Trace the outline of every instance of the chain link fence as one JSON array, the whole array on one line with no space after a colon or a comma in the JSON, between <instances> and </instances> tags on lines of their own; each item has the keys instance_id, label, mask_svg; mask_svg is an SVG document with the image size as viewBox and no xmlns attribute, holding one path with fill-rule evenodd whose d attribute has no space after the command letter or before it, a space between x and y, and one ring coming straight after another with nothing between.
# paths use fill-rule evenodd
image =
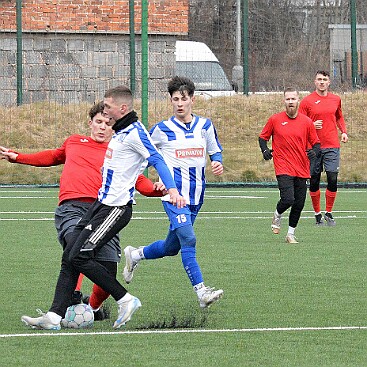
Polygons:
<instances>
[{"instance_id":1,"label":"chain link fence","mask_svg":"<svg viewBox=\"0 0 367 367\"><path fill-rule=\"evenodd\" d=\"M177 73L194 78L199 92L195 105L195 113L212 118L224 149L225 174L220 178L208 176L209 182L232 183L267 183L275 181L272 162L263 162L257 143L258 134L270 115L282 109L281 92L287 85L299 88L302 97L313 90L315 71L321 69L330 70L332 78L332 91L340 95L350 141L342 147L340 180L346 184L367 182L367 123L365 118L367 70L367 8L362 0L255 0L180 0L147 2L148 16L142 17L142 1L47 0L39 1L0 1L0 83L3 92L0 96L2 133L0 144L24 152L32 152L60 146L67 136L73 133L87 133L87 111L91 105L102 98L105 90L119 84L130 85L135 92L137 112L142 116L142 103L148 103L147 124L151 125L170 116L172 112L167 96L166 86L168 79ZM60 167L43 169L14 165L0 160L0 184L57 184L60 171ZM148 72L148 95L144 96L142 88L144 66ZM148 43L144 43L142 30L146 23ZM147 65L144 59L144 46L148 55ZM356 24L353 39L353 20Z\"/></svg>"}]
</instances>

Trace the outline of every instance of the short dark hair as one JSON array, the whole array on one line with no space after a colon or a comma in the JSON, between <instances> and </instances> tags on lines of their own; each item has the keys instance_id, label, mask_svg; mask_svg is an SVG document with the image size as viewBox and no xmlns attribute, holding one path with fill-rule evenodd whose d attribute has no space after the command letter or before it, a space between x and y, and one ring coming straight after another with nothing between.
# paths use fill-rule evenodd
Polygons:
<instances>
[{"instance_id":1,"label":"short dark hair","mask_svg":"<svg viewBox=\"0 0 367 367\"><path fill-rule=\"evenodd\" d=\"M109 89L105 92L104 97L105 98L111 98L114 100L118 100L118 103L122 101L127 104L130 111L133 107L133 98L132 91L128 87L124 85L120 85Z\"/></svg>"},{"instance_id":2,"label":"short dark hair","mask_svg":"<svg viewBox=\"0 0 367 367\"><path fill-rule=\"evenodd\" d=\"M124 96L131 96L132 98L132 93L130 89L126 86L125 85L121 85L109 89L106 91L104 97L107 98L111 97L114 98Z\"/></svg>"},{"instance_id":3,"label":"short dark hair","mask_svg":"<svg viewBox=\"0 0 367 367\"><path fill-rule=\"evenodd\" d=\"M94 104L89 111L89 115L90 119L92 119L99 113L103 113L104 108L104 104L103 101L101 101L99 102Z\"/></svg>"},{"instance_id":4,"label":"short dark hair","mask_svg":"<svg viewBox=\"0 0 367 367\"><path fill-rule=\"evenodd\" d=\"M322 70L318 70L315 75L315 76L319 74L323 75L323 76L331 78L330 77L330 73L328 71Z\"/></svg>"},{"instance_id":5,"label":"short dark hair","mask_svg":"<svg viewBox=\"0 0 367 367\"><path fill-rule=\"evenodd\" d=\"M182 95L186 91L191 98L194 94L195 90L195 85L190 79L185 77L175 76L169 81L168 86L168 91L171 97L175 91L180 91Z\"/></svg>"}]
</instances>

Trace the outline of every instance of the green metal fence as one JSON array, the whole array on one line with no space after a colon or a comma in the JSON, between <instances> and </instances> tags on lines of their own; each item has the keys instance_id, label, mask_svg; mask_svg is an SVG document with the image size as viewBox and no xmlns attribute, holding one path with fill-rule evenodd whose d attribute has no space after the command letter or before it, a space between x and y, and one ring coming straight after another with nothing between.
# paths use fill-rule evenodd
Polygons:
<instances>
[{"instance_id":1,"label":"green metal fence","mask_svg":"<svg viewBox=\"0 0 367 367\"><path fill-rule=\"evenodd\" d=\"M317 69L331 70L332 90L341 96L350 139L343 147L340 178L344 183L367 183L366 141L367 123L365 118L367 71L367 9L361 0L309 0L305 1L291 0L218 0L164 1L156 2L123 0L117 1L101 0L98 4L92 1L40 1L36 5L31 1L0 2L0 82L3 92L0 96L2 133L0 144L25 152L30 152L59 146L69 134L86 132L87 112L91 104L101 99L105 90L118 84L128 84L135 93L137 110L142 121L149 126L171 115L171 109L167 99L166 83L178 70L178 40L203 42L210 52L207 56L202 45L200 53L202 58L216 57L218 61L207 61L204 69L198 69L197 75L209 79L196 83L203 94L196 99L195 112L214 120L224 151L225 174L222 178L208 177L210 182L231 183L274 182L272 162L263 162L257 143L257 136L270 115L282 109L280 92L288 85L297 87L303 96L312 91L314 74ZM19 183L53 184L58 182L59 168L40 169L14 165L0 161L0 184ZM222 96L210 98L210 89L224 79L237 91L217 91ZM188 67L185 72L196 77ZM223 74L217 76L218 67Z\"/></svg>"}]
</instances>

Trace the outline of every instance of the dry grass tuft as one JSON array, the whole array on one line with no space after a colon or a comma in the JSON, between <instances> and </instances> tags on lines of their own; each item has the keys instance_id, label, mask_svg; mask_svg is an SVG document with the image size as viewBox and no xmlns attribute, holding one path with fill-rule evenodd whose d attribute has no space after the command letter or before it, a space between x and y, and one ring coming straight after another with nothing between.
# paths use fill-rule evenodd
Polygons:
<instances>
[{"instance_id":1,"label":"dry grass tuft","mask_svg":"<svg viewBox=\"0 0 367 367\"><path fill-rule=\"evenodd\" d=\"M259 133L270 115L283 109L281 95L276 94L245 96L239 95L228 98L223 97L208 100L197 98L194 107L195 113L212 119L216 126L219 138L224 149L224 156L225 174L220 178L212 176L208 169L208 181L212 182L253 181L274 181L274 174L272 162L264 162L260 153L257 138ZM0 115L2 123L2 134L0 144L24 152L31 152L58 147L62 144L66 137L74 133L89 134L87 123L90 105L86 103L81 104L61 105L51 101L20 106L1 110ZM343 110L347 124L350 141L342 147L342 155L340 179L346 182L367 182L367 121L366 116L367 94L363 91L341 95ZM52 184L57 183L61 171L60 167L43 169L14 165L0 161L0 183L7 184L15 183L22 184L36 183L41 184ZM165 100L150 101L148 109L149 126L172 115L172 111L169 101ZM140 117L141 105L140 101L136 101L136 108ZM151 177L155 177L152 170Z\"/></svg>"}]
</instances>

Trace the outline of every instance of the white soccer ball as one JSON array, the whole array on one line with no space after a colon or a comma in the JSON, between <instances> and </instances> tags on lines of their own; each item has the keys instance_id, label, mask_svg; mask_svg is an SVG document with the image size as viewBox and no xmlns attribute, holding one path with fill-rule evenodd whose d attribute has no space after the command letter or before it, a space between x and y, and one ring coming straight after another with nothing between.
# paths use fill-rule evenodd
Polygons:
<instances>
[{"instance_id":1,"label":"white soccer ball","mask_svg":"<svg viewBox=\"0 0 367 367\"><path fill-rule=\"evenodd\" d=\"M80 329L85 328L89 328L93 326L94 320L94 314L92 309L89 305L85 304L79 304L75 305L69 306L66 312L65 317L61 322L63 327L68 328Z\"/></svg>"}]
</instances>

